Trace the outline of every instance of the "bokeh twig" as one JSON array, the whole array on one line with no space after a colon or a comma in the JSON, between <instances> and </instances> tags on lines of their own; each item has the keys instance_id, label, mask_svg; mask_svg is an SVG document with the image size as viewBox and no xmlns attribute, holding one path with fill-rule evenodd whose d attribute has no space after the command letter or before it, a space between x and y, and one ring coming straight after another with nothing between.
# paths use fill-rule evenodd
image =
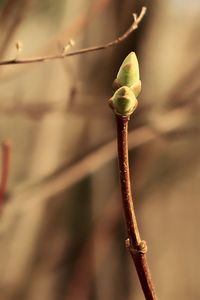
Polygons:
<instances>
[{"instance_id":1,"label":"bokeh twig","mask_svg":"<svg viewBox=\"0 0 200 300\"><path fill-rule=\"evenodd\" d=\"M85 300L89 299L89 292L90 294L92 280L95 275L95 271L99 272L102 266L105 259L109 249L113 243L114 231L120 222L120 205L116 205L117 193L118 192L114 192L112 196L108 202L102 210L103 211L94 221L91 233L82 248L80 255L75 264L74 269L71 280L68 287L65 300ZM94 244L97 243L98 247L101 247L101 255L96 270L94 270L94 263L91 258L92 251L94 250ZM85 270L87 270L87 275L85 271Z\"/></svg>"},{"instance_id":2,"label":"bokeh twig","mask_svg":"<svg viewBox=\"0 0 200 300\"><path fill-rule=\"evenodd\" d=\"M60 59L64 59L65 57L83 54L87 53L106 49L117 45L124 41L131 33L137 29L139 24L142 20L146 12L146 7L142 7L142 9L139 15L134 14L134 20L132 24L129 28L124 34L112 41L108 43L97 46L90 47L81 49L63 54L62 52L58 54L53 55L49 55L36 57L20 59L15 58L13 59L2 61L0 62L0 66L7 65L23 64L41 62L45 62L51 60Z\"/></svg>"},{"instance_id":3,"label":"bokeh twig","mask_svg":"<svg viewBox=\"0 0 200 300\"><path fill-rule=\"evenodd\" d=\"M9 175L10 163L11 150L11 146L9 142L7 141L3 141L1 145L2 149L2 163L1 172L0 189L0 209L1 211L4 203L5 192L6 192Z\"/></svg>"}]
</instances>

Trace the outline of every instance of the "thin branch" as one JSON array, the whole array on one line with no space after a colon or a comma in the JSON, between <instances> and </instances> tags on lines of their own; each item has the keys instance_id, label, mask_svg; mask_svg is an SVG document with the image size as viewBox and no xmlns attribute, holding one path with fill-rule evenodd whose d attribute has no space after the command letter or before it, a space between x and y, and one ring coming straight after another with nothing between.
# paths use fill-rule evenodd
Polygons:
<instances>
[{"instance_id":1,"label":"thin branch","mask_svg":"<svg viewBox=\"0 0 200 300\"><path fill-rule=\"evenodd\" d=\"M131 52L124 60L118 72L117 77L115 80L118 86L112 97L108 101L109 106L113 111L116 121L118 152L119 172L121 191L121 195L127 230L128 234L128 238L126 240L126 247L128 248L135 266L140 283L146 300L157 300L156 293L147 260L147 248L146 241L142 240L141 239L135 212L135 205L132 194L129 163L128 142L128 125L130 118L130 116L134 111L139 103L136 98L141 89L141 84L139 80L139 68L137 58L135 53ZM134 85L139 86L139 91L134 90ZM136 16L134 16L135 20Z\"/></svg>"},{"instance_id":2,"label":"thin branch","mask_svg":"<svg viewBox=\"0 0 200 300\"><path fill-rule=\"evenodd\" d=\"M91 15L89 19L88 17L87 10L83 10L68 26L51 37L41 49L36 52L39 53L49 53L50 49L58 49L58 45L62 45L62 48L65 43L66 43L66 39L73 36L74 38L79 34L85 29L86 30L93 20L97 19L106 9L111 1L112 0L94 0L93 2L93 6L91 10ZM6 73L4 72L2 77L4 81L9 79L13 77L14 76L19 76L21 73L22 68L10 68L8 72ZM30 64L26 64L26 67L27 68L28 68L32 65ZM35 54L36 57L39 54ZM25 65L21 65L24 67ZM19 59L19 54L18 57Z\"/></svg>"},{"instance_id":3,"label":"thin branch","mask_svg":"<svg viewBox=\"0 0 200 300\"><path fill-rule=\"evenodd\" d=\"M142 7L142 9L140 13L137 17L134 17L134 21L127 31L122 35L114 40L108 43L102 45L85 48L67 53L63 54L61 53L53 55L42 56L30 58L18 59L15 58L13 59L2 61L0 63L1 67L3 65L24 64L28 63L45 62L51 60L59 59L63 59L66 57L92 52L106 49L117 45L121 43L128 38L129 35L138 28L139 23L141 22L146 12L146 7Z\"/></svg>"},{"instance_id":4,"label":"thin branch","mask_svg":"<svg viewBox=\"0 0 200 300\"><path fill-rule=\"evenodd\" d=\"M4 202L4 197L6 192L9 175L10 163L11 150L11 146L9 142L5 141L3 141L1 145L2 149L2 164L1 173L0 190L0 210L2 209Z\"/></svg>"},{"instance_id":5,"label":"thin branch","mask_svg":"<svg viewBox=\"0 0 200 300\"><path fill-rule=\"evenodd\" d=\"M141 240L136 218L133 199L132 196L130 178L129 164L128 151L128 125L129 117L121 117L116 115L117 130L118 150L119 170L120 174L121 192L126 224L129 238L127 240L127 247L129 250L135 265L136 269L143 291L146 300L157 300L155 289L152 280L150 271L148 266L146 254L147 250L146 242Z\"/></svg>"}]
</instances>

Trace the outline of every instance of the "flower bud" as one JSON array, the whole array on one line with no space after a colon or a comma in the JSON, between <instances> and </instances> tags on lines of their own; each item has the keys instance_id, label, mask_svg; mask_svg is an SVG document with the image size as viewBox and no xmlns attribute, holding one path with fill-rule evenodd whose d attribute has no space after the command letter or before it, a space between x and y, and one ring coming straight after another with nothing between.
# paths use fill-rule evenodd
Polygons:
<instances>
[{"instance_id":1,"label":"flower bud","mask_svg":"<svg viewBox=\"0 0 200 300\"><path fill-rule=\"evenodd\" d=\"M136 98L139 94L140 94L142 86L141 85L141 81L139 80L131 86L131 88Z\"/></svg>"},{"instance_id":2,"label":"flower bud","mask_svg":"<svg viewBox=\"0 0 200 300\"><path fill-rule=\"evenodd\" d=\"M117 77L114 82L114 87L119 88L119 87L126 86L132 89L136 97L138 96L141 90L141 84L139 72L139 67L137 58L135 53L133 52L131 52L125 59L122 64L118 72Z\"/></svg>"},{"instance_id":3,"label":"flower bud","mask_svg":"<svg viewBox=\"0 0 200 300\"><path fill-rule=\"evenodd\" d=\"M128 87L126 86L122 86L124 87L120 87L114 94L113 97L109 99L109 104L116 114L122 116L127 116L131 115L136 108L138 103L138 102L132 90Z\"/></svg>"}]
</instances>

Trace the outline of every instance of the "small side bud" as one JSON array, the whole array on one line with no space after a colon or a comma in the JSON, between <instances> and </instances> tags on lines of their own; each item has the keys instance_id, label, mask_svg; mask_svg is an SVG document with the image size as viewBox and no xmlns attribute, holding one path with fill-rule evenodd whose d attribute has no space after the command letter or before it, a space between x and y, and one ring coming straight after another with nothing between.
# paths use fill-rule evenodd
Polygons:
<instances>
[{"instance_id":1,"label":"small side bud","mask_svg":"<svg viewBox=\"0 0 200 300\"><path fill-rule=\"evenodd\" d=\"M75 41L72 39L70 39L67 44L63 47L62 51L62 55L66 55L67 51L72 47L75 45Z\"/></svg>"},{"instance_id":2,"label":"small side bud","mask_svg":"<svg viewBox=\"0 0 200 300\"><path fill-rule=\"evenodd\" d=\"M109 104L112 109L113 109L115 114L122 116L129 116L133 113L137 106L138 102L133 92L129 87L125 86L122 86L124 87L120 87L114 94L113 97L109 99Z\"/></svg>"},{"instance_id":3,"label":"small side bud","mask_svg":"<svg viewBox=\"0 0 200 300\"><path fill-rule=\"evenodd\" d=\"M141 83L140 79L139 81L138 81L134 84L131 86L131 90L132 90L136 98L139 94L140 94L142 86Z\"/></svg>"},{"instance_id":4,"label":"small side bud","mask_svg":"<svg viewBox=\"0 0 200 300\"><path fill-rule=\"evenodd\" d=\"M69 40L69 44L72 48L75 44L75 41L71 38Z\"/></svg>"},{"instance_id":5,"label":"small side bud","mask_svg":"<svg viewBox=\"0 0 200 300\"><path fill-rule=\"evenodd\" d=\"M17 61L20 55L20 54L23 50L23 45L21 41L17 41L15 44L15 46L17 51L15 59Z\"/></svg>"},{"instance_id":6,"label":"small side bud","mask_svg":"<svg viewBox=\"0 0 200 300\"><path fill-rule=\"evenodd\" d=\"M122 86L118 83L117 79L116 78L113 82L112 86L114 90L116 90Z\"/></svg>"},{"instance_id":7,"label":"small side bud","mask_svg":"<svg viewBox=\"0 0 200 300\"><path fill-rule=\"evenodd\" d=\"M23 49L23 45L21 41L17 41L15 44L15 46L17 50L18 53L22 51Z\"/></svg>"}]
</instances>

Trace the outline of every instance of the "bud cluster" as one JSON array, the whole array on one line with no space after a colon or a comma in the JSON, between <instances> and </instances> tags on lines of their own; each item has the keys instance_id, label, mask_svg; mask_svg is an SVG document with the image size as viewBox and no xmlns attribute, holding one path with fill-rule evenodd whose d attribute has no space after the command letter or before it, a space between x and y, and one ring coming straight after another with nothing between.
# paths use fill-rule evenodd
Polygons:
<instances>
[{"instance_id":1,"label":"bud cluster","mask_svg":"<svg viewBox=\"0 0 200 300\"><path fill-rule=\"evenodd\" d=\"M133 113L136 108L138 104L137 97L141 91L141 83L139 73L139 67L137 58L134 52L131 52L125 59L122 64L118 72L117 77L114 81L113 85L116 90L113 96L109 100L109 105L117 115L124 116L129 116Z\"/></svg>"}]
</instances>

